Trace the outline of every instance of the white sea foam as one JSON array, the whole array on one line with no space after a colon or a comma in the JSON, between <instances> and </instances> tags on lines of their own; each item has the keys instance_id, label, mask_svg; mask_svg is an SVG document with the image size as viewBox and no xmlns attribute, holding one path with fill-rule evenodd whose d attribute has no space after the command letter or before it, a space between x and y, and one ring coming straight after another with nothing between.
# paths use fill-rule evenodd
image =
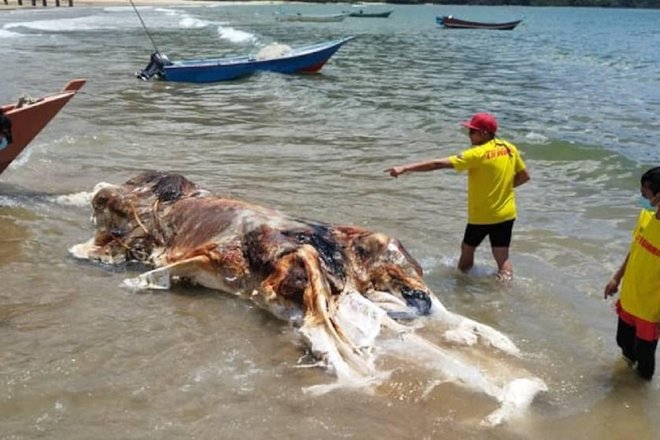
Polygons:
<instances>
[{"instance_id":1,"label":"white sea foam","mask_svg":"<svg viewBox=\"0 0 660 440\"><path fill-rule=\"evenodd\" d=\"M530 143L535 144L539 144L541 145L549 143L549 138L539 133L531 132L525 135L525 140Z\"/></svg>"},{"instance_id":2,"label":"white sea foam","mask_svg":"<svg viewBox=\"0 0 660 440\"><path fill-rule=\"evenodd\" d=\"M425 275L433 273L434 269L440 266L457 270L459 256L457 255L452 257L448 256L443 256L438 259L430 257L421 260L421 264ZM485 278L497 276L497 271L495 265L491 261L493 260L486 260L482 261L477 258L473 267L469 271L470 277L479 278Z\"/></svg>"},{"instance_id":3,"label":"white sea foam","mask_svg":"<svg viewBox=\"0 0 660 440\"><path fill-rule=\"evenodd\" d=\"M9 168L10 169L16 169L20 168L30 161L30 158L34 150L34 149L27 148L12 162L10 163Z\"/></svg>"},{"instance_id":4,"label":"white sea foam","mask_svg":"<svg viewBox=\"0 0 660 440\"><path fill-rule=\"evenodd\" d=\"M443 256L439 262L436 257L432 256L427 256L420 259L419 258L419 262L425 274L432 273L435 268L440 264L446 266L450 264L451 260L447 257ZM447 262L444 261L447 260Z\"/></svg>"},{"instance_id":5,"label":"white sea foam","mask_svg":"<svg viewBox=\"0 0 660 440\"><path fill-rule=\"evenodd\" d=\"M111 6L103 8L103 11L108 12L132 12L133 8L130 6ZM150 10L155 9L151 6L136 6L138 12L141 11L146 10Z\"/></svg>"},{"instance_id":6,"label":"white sea foam","mask_svg":"<svg viewBox=\"0 0 660 440\"><path fill-rule=\"evenodd\" d=\"M5 196L0 196L0 206L6 208L12 208L21 206L21 203L16 199L11 197Z\"/></svg>"},{"instance_id":7,"label":"white sea foam","mask_svg":"<svg viewBox=\"0 0 660 440\"><path fill-rule=\"evenodd\" d=\"M65 195L60 195L53 198L54 202L63 205L69 206L86 207L90 205L93 198L96 193L103 188L113 185L103 182L99 182L101 183L97 183L92 191L74 193Z\"/></svg>"},{"instance_id":8,"label":"white sea foam","mask_svg":"<svg viewBox=\"0 0 660 440\"><path fill-rule=\"evenodd\" d=\"M155 8L154 10L158 12L163 12L167 15L171 16L178 15L186 15L185 12L176 9L166 8L158 7L160 8Z\"/></svg>"},{"instance_id":9,"label":"white sea foam","mask_svg":"<svg viewBox=\"0 0 660 440\"><path fill-rule=\"evenodd\" d=\"M14 29L29 29L34 31L57 32L73 32L116 29L126 29L139 27L141 22L133 15L132 8L120 7L108 7L103 9L104 13L72 18L63 18L43 20L21 21L6 24L3 30L7 32ZM180 10L164 8L155 8L148 6L140 7L138 9L146 14L145 22L150 23L157 23L159 27L174 28L201 28L209 26L211 22L191 16ZM12 36L1 32L0 37Z\"/></svg>"},{"instance_id":10,"label":"white sea foam","mask_svg":"<svg viewBox=\"0 0 660 440\"><path fill-rule=\"evenodd\" d=\"M204 28L210 24L207 20L202 20L190 16L186 16L181 19L179 23L180 27L185 28L191 29L196 28Z\"/></svg>"},{"instance_id":11,"label":"white sea foam","mask_svg":"<svg viewBox=\"0 0 660 440\"><path fill-rule=\"evenodd\" d=\"M218 29L218 34L220 38L226 40L230 41L234 43L240 43L253 42L257 40L257 38L255 35L248 32L235 29L231 27L219 26Z\"/></svg>"},{"instance_id":12,"label":"white sea foam","mask_svg":"<svg viewBox=\"0 0 660 440\"><path fill-rule=\"evenodd\" d=\"M34 30L54 32L67 32L91 30L110 29L115 29L127 26L122 26L119 21L105 17L97 16L86 16L88 17L64 18L49 20L43 20L29 21L10 23L5 25L5 29L26 28Z\"/></svg>"},{"instance_id":13,"label":"white sea foam","mask_svg":"<svg viewBox=\"0 0 660 440\"><path fill-rule=\"evenodd\" d=\"M5 29L0 29L0 38L17 38L22 36L22 34L15 32L10 31Z\"/></svg>"}]
</instances>

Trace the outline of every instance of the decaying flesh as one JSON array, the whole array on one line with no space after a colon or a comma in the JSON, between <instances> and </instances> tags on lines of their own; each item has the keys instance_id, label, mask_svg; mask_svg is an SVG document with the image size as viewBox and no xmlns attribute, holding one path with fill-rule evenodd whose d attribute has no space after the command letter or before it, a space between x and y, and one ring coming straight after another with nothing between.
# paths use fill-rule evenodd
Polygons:
<instances>
[{"instance_id":1,"label":"decaying flesh","mask_svg":"<svg viewBox=\"0 0 660 440\"><path fill-rule=\"evenodd\" d=\"M293 218L275 210L233 199L219 197L198 187L183 176L161 172L145 172L120 185L103 187L93 196L92 205L96 234L89 242L72 247L73 256L113 264L138 261L155 269L129 281L136 288L168 288L171 281L186 281L247 297L284 319L296 323L314 355L326 360L339 376L367 377L372 371L367 349L378 333L369 334L339 309L348 301L352 309L360 309L381 327L395 332L410 333L410 327L399 324L396 319L428 315L438 317L449 325L445 338L468 345L480 341L515 355L518 349L507 337L489 327L447 311L423 282L421 267L409 254L398 240L360 227L328 224Z\"/></svg>"}]
</instances>

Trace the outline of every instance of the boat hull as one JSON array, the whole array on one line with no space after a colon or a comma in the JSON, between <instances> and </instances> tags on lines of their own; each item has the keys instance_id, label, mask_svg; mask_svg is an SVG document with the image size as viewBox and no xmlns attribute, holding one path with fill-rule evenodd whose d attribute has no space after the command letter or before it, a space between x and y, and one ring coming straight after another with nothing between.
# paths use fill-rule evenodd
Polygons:
<instances>
[{"instance_id":1,"label":"boat hull","mask_svg":"<svg viewBox=\"0 0 660 440\"><path fill-rule=\"evenodd\" d=\"M274 18L278 21L289 22L340 22L344 20L348 14L341 13L343 14L319 15L313 15L291 14L276 14Z\"/></svg>"},{"instance_id":2,"label":"boat hull","mask_svg":"<svg viewBox=\"0 0 660 440\"><path fill-rule=\"evenodd\" d=\"M262 71L269 71L288 74L303 72L311 73L320 70L341 46L348 42L352 37L294 49L287 55L271 59L260 60L251 56L247 56L209 60L198 60L178 61L163 67L162 79L169 81L199 83L227 81L247 76Z\"/></svg>"},{"instance_id":3,"label":"boat hull","mask_svg":"<svg viewBox=\"0 0 660 440\"><path fill-rule=\"evenodd\" d=\"M350 12L348 16L350 17L361 18L388 18L394 10L390 10L381 12L365 12L362 10L358 10L360 11L354 11Z\"/></svg>"},{"instance_id":4,"label":"boat hull","mask_svg":"<svg viewBox=\"0 0 660 440\"><path fill-rule=\"evenodd\" d=\"M33 103L20 106L13 104L2 106L3 111L12 123L12 135L13 141L4 149L0 151L0 175L11 164L38 134L57 114L85 83L86 79L76 79L69 82L62 92L41 98Z\"/></svg>"},{"instance_id":5,"label":"boat hull","mask_svg":"<svg viewBox=\"0 0 660 440\"><path fill-rule=\"evenodd\" d=\"M502 23L492 23L476 22L457 19L450 16L446 16L442 17L436 17L437 24L449 29L476 29L499 30L512 30L523 20L520 20Z\"/></svg>"}]
</instances>

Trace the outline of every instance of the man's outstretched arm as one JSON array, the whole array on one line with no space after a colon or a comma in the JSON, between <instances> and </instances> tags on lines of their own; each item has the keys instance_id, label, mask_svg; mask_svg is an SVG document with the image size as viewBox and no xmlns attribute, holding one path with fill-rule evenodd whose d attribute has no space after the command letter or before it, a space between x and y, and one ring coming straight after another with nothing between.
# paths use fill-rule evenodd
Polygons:
<instances>
[{"instance_id":1,"label":"man's outstretched arm","mask_svg":"<svg viewBox=\"0 0 660 440\"><path fill-rule=\"evenodd\" d=\"M430 160L422 162L408 164L389 168L384 171L387 172L393 177L397 177L403 173L431 171L446 168L454 168L448 156L446 158Z\"/></svg>"}]
</instances>

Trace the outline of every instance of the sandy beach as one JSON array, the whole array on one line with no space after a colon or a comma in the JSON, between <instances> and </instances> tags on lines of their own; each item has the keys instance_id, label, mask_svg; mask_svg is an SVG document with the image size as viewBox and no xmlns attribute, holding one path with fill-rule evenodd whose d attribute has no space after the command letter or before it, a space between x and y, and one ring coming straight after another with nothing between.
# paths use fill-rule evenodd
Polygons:
<instances>
[{"instance_id":1,"label":"sandy beach","mask_svg":"<svg viewBox=\"0 0 660 440\"><path fill-rule=\"evenodd\" d=\"M53 8L56 7L56 0L46 0L46 6L43 6L43 0L36 0L36 6L32 6L32 0L23 0L21 5L18 4L18 0L6 0L0 0L0 10L33 9ZM218 2L201 0L134 0L135 6L148 6L157 5L159 6L189 4L220 3L227 5L231 4L248 3L248 2ZM73 0L73 7L108 6L130 6L129 0ZM60 0L60 7L69 7L69 0ZM252 4L264 3L262 4L276 4L282 2L249 2Z\"/></svg>"},{"instance_id":2,"label":"sandy beach","mask_svg":"<svg viewBox=\"0 0 660 440\"><path fill-rule=\"evenodd\" d=\"M32 0L23 0L22 5L18 5L18 0L7 0L7 4L2 0L0 3L0 11L4 10L33 9L56 8L56 0L46 0L46 6L43 6L43 0L36 0L36 6L32 6ZM77 7L82 6L86 7L93 6L122 6L126 5L130 6L130 2L118 0L73 0L73 7ZM139 0L134 2L135 6L156 5L182 4L189 3L200 3L192 0ZM69 0L60 0L60 7L69 7Z\"/></svg>"}]
</instances>

